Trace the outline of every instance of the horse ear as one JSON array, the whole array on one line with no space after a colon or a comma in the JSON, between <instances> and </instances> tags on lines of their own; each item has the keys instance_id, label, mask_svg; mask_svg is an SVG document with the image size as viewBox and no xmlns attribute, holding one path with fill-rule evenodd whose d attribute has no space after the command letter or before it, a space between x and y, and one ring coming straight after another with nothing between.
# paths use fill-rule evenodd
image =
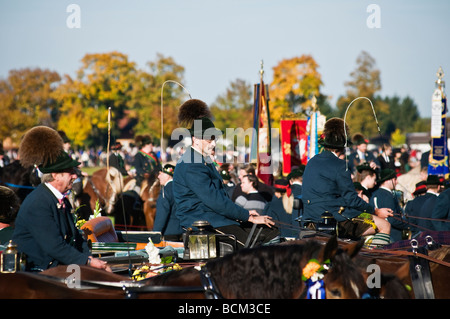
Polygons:
<instances>
[{"instance_id":1,"label":"horse ear","mask_svg":"<svg viewBox=\"0 0 450 319\"><path fill-rule=\"evenodd\" d=\"M323 262L327 260L332 260L336 254L338 250L338 245L337 238L338 237L334 236L329 239L327 243L319 255L319 261Z\"/></svg>"},{"instance_id":2,"label":"horse ear","mask_svg":"<svg viewBox=\"0 0 450 319\"><path fill-rule=\"evenodd\" d=\"M355 257L359 252L361 248L362 248L364 244L364 240L360 240L352 244L346 245L343 249L349 256L351 258Z\"/></svg>"}]
</instances>

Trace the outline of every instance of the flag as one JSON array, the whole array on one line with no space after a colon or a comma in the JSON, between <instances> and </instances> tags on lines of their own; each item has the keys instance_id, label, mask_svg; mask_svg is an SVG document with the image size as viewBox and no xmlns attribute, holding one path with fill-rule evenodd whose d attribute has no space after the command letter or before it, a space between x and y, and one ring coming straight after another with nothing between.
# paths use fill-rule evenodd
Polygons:
<instances>
[{"instance_id":1,"label":"flag","mask_svg":"<svg viewBox=\"0 0 450 319\"><path fill-rule=\"evenodd\" d=\"M321 147L318 143L319 136L323 131L324 126L326 119L325 115L321 115L320 111L314 111L308 119L307 131L308 133L308 142L307 149L308 147L307 161L313 157L321 151Z\"/></svg>"},{"instance_id":2,"label":"flag","mask_svg":"<svg viewBox=\"0 0 450 319\"><path fill-rule=\"evenodd\" d=\"M302 164L306 165L308 158L308 138L307 125L308 121L305 119L284 119L280 121L281 131L281 139L283 162L283 174L287 175L291 172L293 168L300 166Z\"/></svg>"},{"instance_id":3,"label":"flag","mask_svg":"<svg viewBox=\"0 0 450 319\"><path fill-rule=\"evenodd\" d=\"M253 126L255 134L252 135L252 152L251 159L255 159L257 164L257 177L263 182L268 185L273 185L273 172L271 154L271 130L270 115L268 101L268 89L261 76L261 82L254 85L254 99Z\"/></svg>"},{"instance_id":4,"label":"flag","mask_svg":"<svg viewBox=\"0 0 450 319\"><path fill-rule=\"evenodd\" d=\"M434 91L432 98L431 134L431 148L428 169L428 174L431 175L445 176L449 174L448 148L447 141L446 116L447 111L446 98L441 88L439 88Z\"/></svg>"}]
</instances>

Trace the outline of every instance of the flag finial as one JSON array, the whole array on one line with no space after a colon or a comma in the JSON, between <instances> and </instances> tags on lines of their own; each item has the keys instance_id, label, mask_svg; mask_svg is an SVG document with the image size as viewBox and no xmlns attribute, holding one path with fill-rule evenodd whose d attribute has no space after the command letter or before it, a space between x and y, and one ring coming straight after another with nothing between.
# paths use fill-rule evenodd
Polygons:
<instances>
[{"instance_id":1,"label":"flag finial","mask_svg":"<svg viewBox=\"0 0 450 319\"><path fill-rule=\"evenodd\" d=\"M263 68L264 64L263 60L262 59L260 63L261 65L260 73L261 77L261 81L262 80L264 72Z\"/></svg>"}]
</instances>

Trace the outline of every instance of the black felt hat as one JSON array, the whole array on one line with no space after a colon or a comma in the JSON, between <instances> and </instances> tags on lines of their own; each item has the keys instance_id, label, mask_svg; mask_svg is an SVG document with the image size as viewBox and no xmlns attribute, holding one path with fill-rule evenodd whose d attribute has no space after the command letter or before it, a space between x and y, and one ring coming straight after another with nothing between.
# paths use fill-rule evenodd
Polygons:
<instances>
[{"instance_id":1,"label":"black felt hat","mask_svg":"<svg viewBox=\"0 0 450 319\"><path fill-rule=\"evenodd\" d=\"M387 168L386 169L382 169L380 172L380 174L379 179L376 181L378 185L379 184L383 183L383 182L397 177L396 173L394 170Z\"/></svg>"},{"instance_id":2,"label":"black felt hat","mask_svg":"<svg viewBox=\"0 0 450 319\"><path fill-rule=\"evenodd\" d=\"M173 176L175 168L175 166L170 164L166 164L162 169L162 172L167 174L171 176Z\"/></svg>"},{"instance_id":3,"label":"black felt hat","mask_svg":"<svg viewBox=\"0 0 450 319\"><path fill-rule=\"evenodd\" d=\"M288 181L293 178L295 178L302 177L304 172L305 167L306 166L302 164L297 168L294 169L288 174L287 179Z\"/></svg>"},{"instance_id":4,"label":"black felt hat","mask_svg":"<svg viewBox=\"0 0 450 319\"><path fill-rule=\"evenodd\" d=\"M440 176L436 175L428 175L426 182L426 185L443 185L443 181L441 180Z\"/></svg>"},{"instance_id":5,"label":"black felt hat","mask_svg":"<svg viewBox=\"0 0 450 319\"><path fill-rule=\"evenodd\" d=\"M364 137L361 133L357 133L353 136L352 140L355 145L366 144L370 143L369 142L368 140L364 138Z\"/></svg>"},{"instance_id":6,"label":"black felt hat","mask_svg":"<svg viewBox=\"0 0 450 319\"><path fill-rule=\"evenodd\" d=\"M365 170L368 170L376 173L376 170L373 169L368 162L365 162L360 165L356 166L357 171L360 173Z\"/></svg>"},{"instance_id":7,"label":"black felt hat","mask_svg":"<svg viewBox=\"0 0 450 319\"><path fill-rule=\"evenodd\" d=\"M278 179L274 181L274 183L273 187L275 191L280 192L286 192L287 190L290 186L289 181L285 179Z\"/></svg>"},{"instance_id":8,"label":"black felt hat","mask_svg":"<svg viewBox=\"0 0 450 319\"><path fill-rule=\"evenodd\" d=\"M417 195L423 194L427 192L427 186L425 181L420 181L422 182L416 183L415 187L415 191L412 194L415 196L419 196Z\"/></svg>"},{"instance_id":9,"label":"black felt hat","mask_svg":"<svg viewBox=\"0 0 450 319\"><path fill-rule=\"evenodd\" d=\"M221 171L219 172L223 180L231 180L231 177L229 173L226 169L221 169L223 170L219 170Z\"/></svg>"},{"instance_id":10,"label":"black felt hat","mask_svg":"<svg viewBox=\"0 0 450 319\"><path fill-rule=\"evenodd\" d=\"M44 174L49 173L53 173L62 172L69 169L79 166L81 163L71 158L66 152L62 151L58 157L53 161L50 161L46 163L39 166L39 170Z\"/></svg>"}]
</instances>

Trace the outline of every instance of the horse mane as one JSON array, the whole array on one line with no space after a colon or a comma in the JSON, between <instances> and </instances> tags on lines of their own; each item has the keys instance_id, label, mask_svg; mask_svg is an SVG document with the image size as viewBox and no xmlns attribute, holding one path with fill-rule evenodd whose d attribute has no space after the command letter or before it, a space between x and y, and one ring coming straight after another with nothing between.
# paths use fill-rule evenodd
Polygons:
<instances>
[{"instance_id":1,"label":"horse mane","mask_svg":"<svg viewBox=\"0 0 450 319\"><path fill-rule=\"evenodd\" d=\"M301 295L304 285L301 278L302 273L302 269L311 258L317 258L318 254L322 247L319 243L313 242L309 242L303 245L296 244L290 245L276 245L262 246L255 249L243 249L233 254L227 255L222 258L208 262L207 267L219 288L220 292L224 297L229 298L297 298Z\"/></svg>"}]
</instances>

